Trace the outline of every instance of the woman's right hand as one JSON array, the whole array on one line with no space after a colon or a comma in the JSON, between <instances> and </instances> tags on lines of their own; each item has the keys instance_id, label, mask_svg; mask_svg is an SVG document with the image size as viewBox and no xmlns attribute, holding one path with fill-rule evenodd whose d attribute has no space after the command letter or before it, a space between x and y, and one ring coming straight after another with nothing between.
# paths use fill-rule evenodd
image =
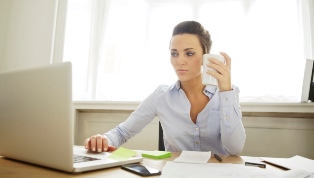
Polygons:
<instances>
[{"instance_id":1,"label":"woman's right hand","mask_svg":"<svg viewBox=\"0 0 314 178\"><path fill-rule=\"evenodd\" d=\"M108 141L107 137L99 134L95 135L94 135L86 139L84 144L85 148L94 152L100 152L113 151L117 149L114 146L108 145Z\"/></svg>"}]
</instances>

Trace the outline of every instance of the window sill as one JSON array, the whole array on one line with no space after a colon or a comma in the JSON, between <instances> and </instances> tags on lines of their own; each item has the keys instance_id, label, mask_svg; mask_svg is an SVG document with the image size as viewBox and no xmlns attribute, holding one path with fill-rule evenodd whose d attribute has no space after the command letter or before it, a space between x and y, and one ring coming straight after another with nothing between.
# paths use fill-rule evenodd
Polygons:
<instances>
[{"instance_id":1,"label":"window sill","mask_svg":"<svg viewBox=\"0 0 314 178\"><path fill-rule=\"evenodd\" d=\"M314 113L314 104L313 102L309 103L258 103L242 102L244 103L240 103L241 107L241 111L244 113L250 113L255 112L270 113L274 112L279 113ZM79 111L100 110L135 110L141 102L133 101L73 101L74 109Z\"/></svg>"}]
</instances>

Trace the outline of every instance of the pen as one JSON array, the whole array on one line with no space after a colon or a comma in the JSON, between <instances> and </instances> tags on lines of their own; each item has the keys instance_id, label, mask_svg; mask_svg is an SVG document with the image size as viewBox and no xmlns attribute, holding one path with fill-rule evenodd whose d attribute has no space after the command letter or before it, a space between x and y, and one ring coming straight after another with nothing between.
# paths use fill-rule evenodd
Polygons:
<instances>
[{"instance_id":1,"label":"pen","mask_svg":"<svg viewBox=\"0 0 314 178\"><path fill-rule=\"evenodd\" d=\"M262 168L266 168L266 164L255 163L249 162L245 162L245 165L248 166L253 166Z\"/></svg>"},{"instance_id":2,"label":"pen","mask_svg":"<svg viewBox=\"0 0 314 178\"><path fill-rule=\"evenodd\" d=\"M214 156L219 162L223 162L222 161L221 157L216 154L214 154Z\"/></svg>"}]
</instances>

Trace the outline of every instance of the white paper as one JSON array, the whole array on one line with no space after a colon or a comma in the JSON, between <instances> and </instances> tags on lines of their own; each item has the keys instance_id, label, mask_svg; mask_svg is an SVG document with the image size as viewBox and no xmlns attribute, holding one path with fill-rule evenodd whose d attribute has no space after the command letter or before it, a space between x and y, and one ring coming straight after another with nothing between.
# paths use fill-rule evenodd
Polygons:
<instances>
[{"instance_id":1,"label":"white paper","mask_svg":"<svg viewBox=\"0 0 314 178\"><path fill-rule=\"evenodd\" d=\"M259 158L267 162L284 167L291 170L296 169L302 169L309 172L313 174L314 172L314 160L309 159L301 156L296 155L296 156L289 158L277 158L261 157Z\"/></svg>"},{"instance_id":2,"label":"white paper","mask_svg":"<svg viewBox=\"0 0 314 178\"><path fill-rule=\"evenodd\" d=\"M280 178L270 170L259 168L257 167L245 166L242 164L220 163L193 164L191 163L180 163L168 161L162 170L161 178Z\"/></svg>"},{"instance_id":3,"label":"white paper","mask_svg":"<svg viewBox=\"0 0 314 178\"><path fill-rule=\"evenodd\" d=\"M210 158L211 158L211 151L207 152L190 151L183 151L178 158L175 159L174 162L192 163L207 163Z\"/></svg>"},{"instance_id":4,"label":"white paper","mask_svg":"<svg viewBox=\"0 0 314 178\"><path fill-rule=\"evenodd\" d=\"M287 171L280 177L283 178L314 178L314 174L312 174L309 172L304 170L298 169L295 169Z\"/></svg>"},{"instance_id":5,"label":"white paper","mask_svg":"<svg viewBox=\"0 0 314 178\"><path fill-rule=\"evenodd\" d=\"M297 156L292 157L288 159L290 163L291 162L293 164L293 168L297 168L305 170L313 174L314 174L314 160L309 159L301 156L295 155Z\"/></svg>"}]
</instances>

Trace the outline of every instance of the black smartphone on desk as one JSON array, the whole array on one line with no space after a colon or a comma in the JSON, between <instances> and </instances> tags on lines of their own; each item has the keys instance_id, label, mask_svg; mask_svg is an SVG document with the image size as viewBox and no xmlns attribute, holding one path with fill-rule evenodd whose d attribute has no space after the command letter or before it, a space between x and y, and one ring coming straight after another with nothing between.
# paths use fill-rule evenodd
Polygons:
<instances>
[{"instance_id":1,"label":"black smartphone on desk","mask_svg":"<svg viewBox=\"0 0 314 178\"><path fill-rule=\"evenodd\" d=\"M148 167L143 165L137 164L130 164L126 165L122 165L121 168L123 169L142 176L147 176L160 175L161 173L162 172L158 170L153 168Z\"/></svg>"}]
</instances>

